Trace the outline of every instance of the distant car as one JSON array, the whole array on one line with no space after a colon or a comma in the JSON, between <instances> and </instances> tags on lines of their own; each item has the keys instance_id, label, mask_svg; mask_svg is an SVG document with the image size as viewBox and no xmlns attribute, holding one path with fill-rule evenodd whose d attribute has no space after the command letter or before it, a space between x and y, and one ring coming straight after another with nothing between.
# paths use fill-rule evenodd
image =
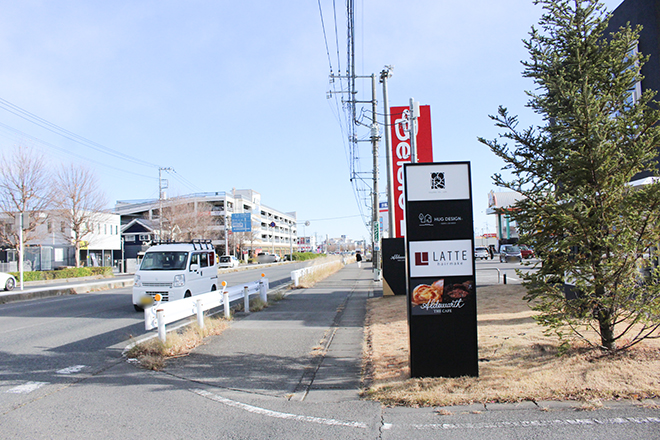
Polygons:
<instances>
[{"instance_id":1,"label":"distant car","mask_svg":"<svg viewBox=\"0 0 660 440\"><path fill-rule=\"evenodd\" d=\"M475 247L475 251L474 255L475 259L488 259L490 256L488 249L485 247Z\"/></svg>"},{"instance_id":2,"label":"distant car","mask_svg":"<svg viewBox=\"0 0 660 440\"><path fill-rule=\"evenodd\" d=\"M237 258L233 255L224 255L219 257L219 262L218 267L223 268L234 268L239 266L239 262Z\"/></svg>"},{"instance_id":3,"label":"distant car","mask_svg":"<svg viewBox=\"0 0 660 440\"><path fill-rule=\"evenodd\" d=\"M0 273L0 286L4 286L3 287L5 291L10 291L14 289L16 285L16 281L14 277L10 274L6 273Z\"/></svg>"},{"instance_id":4,"label":"distant car","mask_svg":"<svg viewBox=\"0 0 660 440\"><path fill-rule=\"evenodd\" d=\"M280 257L274 254L264 253L259 253L257 256L257 261L259 264L270 263L278 262Z\"/></svg>"},{"instance_id":5,"label":"distant car","mask_svg":"<svg viewBox=\"0 0 660 440\"><path fill-rule=\"evenodd\" d=\"M500 252L499 256L500 262L522 261L522 257L521 250L519 246L509 245L502 245L500 248Z\"/></svg>"},{"instance_id":6,"label":"distant car","mask_svg":"<svg viewBox=\"0 0 660 440\"><path fill-rule=\"evenodd\" d=\"M520 245L520 253L524 259L533 258L534 258L534 250L528 246L522 245Z\"/></svg>"},{"instance_id":7,"label":"distant car","mask_svg":"<svg viewBox=\"0 0 660 440\"><path fill-rule=\"evenodd\" d=\"M535 255L533 250L527 246L525 245L520 245L521 255L523 259L527 259L534 258Z\"/></svg>"}]
</instances>

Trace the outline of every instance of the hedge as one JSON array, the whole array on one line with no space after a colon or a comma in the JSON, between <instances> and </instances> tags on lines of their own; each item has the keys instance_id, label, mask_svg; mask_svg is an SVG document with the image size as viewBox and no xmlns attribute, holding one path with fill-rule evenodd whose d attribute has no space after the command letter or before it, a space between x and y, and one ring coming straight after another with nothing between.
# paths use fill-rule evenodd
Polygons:
<instances>
[{"instance_id":1,"label":"hedge","mask_svg":"<svg viewBox=\"0 0 660 440\"><path fill-rule=\"evenodd\" d=\"M112 267L81 267L79 268L67 268L58 270L44 271L28 271L24 272L23 277L24 281L35 281L61 279L83 277L99 275L106 276L113 276ZM19 278L19 272L10 272L14 277Z\"/></svg>"}]
</instances>

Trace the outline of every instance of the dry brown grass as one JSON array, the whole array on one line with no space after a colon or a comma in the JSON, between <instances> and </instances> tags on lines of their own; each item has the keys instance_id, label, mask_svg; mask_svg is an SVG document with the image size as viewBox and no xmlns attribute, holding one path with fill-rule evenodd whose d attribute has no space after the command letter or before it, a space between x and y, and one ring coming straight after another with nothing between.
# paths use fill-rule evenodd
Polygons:
<instances>
[{"instance_id":1,"label":"dry brown grass","mask_svg":"<svg viewBox=\"0 0 660 440\"><path fill-rule=\"evenodd\" d=\"M207 318L204 319L204 327L200 328L197 323L187 326L181 330L168 333L164 344L160 339L154 338L137 344L127 351L125 356L130 359L136 359L143 368L154 370L161 370L165 365L166 359L184 356L188 355L193 349L203 343L203 339L208 336L222 333L229 326L229 321L219 318Z\"/></svg>"},{"instance_id":2,"label":"dry brown grass","mask_svg":"<svg viewBox=\"0 0 660 440\"><path fill-rule=\"evenodd\" d=\"M557 351L558 341L543 335L543 329L532 320L533 313L522 299L525 290L519 285L482 286L478 291L478 313L480 377L410 379L408 360L408 333L405 296L370 299L368 305L365 352L366 389L364 395L387 404L441 406L474 403L552 400L579 400L587 407L597 406L601 400L654 398L660 396L660 340L649 340L624 353L605 357L601 353L575 347L561 357Z\"/></svg>"},{"instance_id":3,"label":"dry brown grass","mask_svg":"<svg viewBox=\"0 0 660 440\"><path fill-rule=\"evenodd\" d=\"M329 262L326 260L320 262L319 265L323 264L324 267L315 270L306 274L300 278L298 288L302 289L305 288L311 288L318 282L341 270L344 266L341 259L337 259L334 261Z\"/></svg>"}]
</instances>

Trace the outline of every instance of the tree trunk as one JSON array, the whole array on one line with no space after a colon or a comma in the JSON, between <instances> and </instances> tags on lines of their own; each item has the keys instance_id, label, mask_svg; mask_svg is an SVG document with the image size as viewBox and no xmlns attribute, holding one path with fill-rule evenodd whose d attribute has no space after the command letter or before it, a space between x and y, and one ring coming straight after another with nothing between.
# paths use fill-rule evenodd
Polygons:
<instances>
[{"instance_id":1,"label":"tree trunk","mask_svg":"<svg viewBox=\"0 0 660 440\"><path fill-rule=\"evenodd\" d=\"M598 318L602 346L606 349L611 352L616 350L616 343L614 337L614 326L612 322L612 318L611 313L609 310L602 309L597 312L597 320Z\"/></svg>"},{"instance_id":2,"label":"tree trunk","mask_svg":"<svg viewBox=\"0 0 660 440\"><path fill-rule=\"evenodd\" d=\"M80 242L76 242L75 245L75 256L76 268L82 267L80 265Z\"/></svg>"}]
</instances>

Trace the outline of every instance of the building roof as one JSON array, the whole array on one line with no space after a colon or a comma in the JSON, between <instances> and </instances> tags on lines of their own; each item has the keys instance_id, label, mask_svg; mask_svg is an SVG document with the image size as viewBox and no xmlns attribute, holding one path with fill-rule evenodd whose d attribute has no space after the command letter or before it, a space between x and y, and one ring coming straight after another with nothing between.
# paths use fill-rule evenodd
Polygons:
<instances>
[{"instance_id":1,"label":"building roof","mask_svg":"<svg viewBox=\"0 0 660 440\"><path fill-rule=\"evenodd\" d=\"M491 190L488 196L488 208L485 214L495 214L499 211L509 209L518 201L527 198L519 193L514 191L502 192L495 192Z\"/></svg>"}]
</instances>

